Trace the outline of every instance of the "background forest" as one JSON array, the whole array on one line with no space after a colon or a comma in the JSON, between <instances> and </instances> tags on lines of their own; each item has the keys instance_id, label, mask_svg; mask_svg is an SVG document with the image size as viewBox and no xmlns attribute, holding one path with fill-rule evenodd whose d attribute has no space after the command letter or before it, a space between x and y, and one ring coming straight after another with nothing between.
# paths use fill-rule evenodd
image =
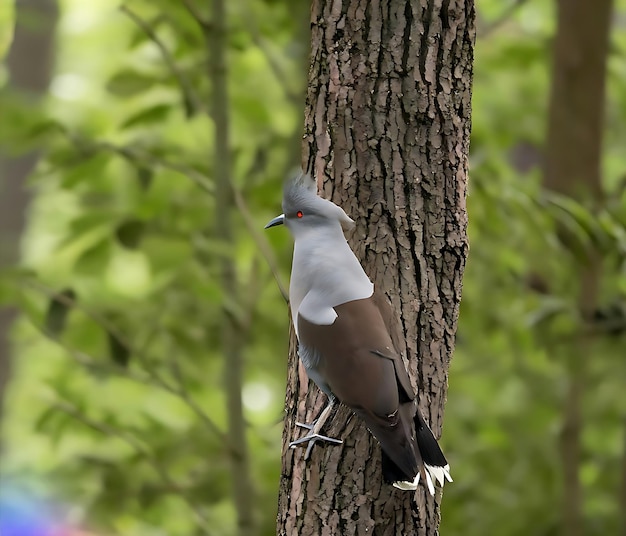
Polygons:
<instances>
[{"instance_id":1,"label":"background forest","mask_svg":"<svg viewBox=\"0 0 626 536\"><path fill-rule=\"evenodd\" d=\"M120 8L118 0L31 0L0 4L0 216L0 303L8 308L0 318L0 380L1 417L0 528L10 512L32 520L46 508L62 523L110 535L235 535L241 502L232 501L233 475L245 469L254 534L274 535L288 339L288 312L280 289L287 286L292 245L287 232L263 233L263 225L279 211L282 179L298 165L308 56L308 2L249 0L227 2L221 43L227 54L225 73L208 62L215 45L207 3L197 1L132 0ZM541 0L478 0L468 209L471 250L466 272L456 350L452 361L442 443L456 480L443 493L441 534L466 536L563 535L567 516L580 517L579 534L626 534L626 0L615 1L608 58L602 172L603 202L593 204L584 192L575 199L547 191L543 186L554 38L557 27L556 2ZM213 179L217 135L210 111L226 111L232 164L231 204L217 205ZM580 280L590 264L600 266L594 308L580 311ZM245 422L249 467L231 464L230 427ZM237 325L235 341L220 337L224 316ZM219 273L228 265L235 276L226 286ZM580 483L582 498L579 508L571 478ZM242 357L241 379L229 359ZM230 219L227 232L216 213ZM218 92L220 76L228 91Z\"/></svg>"}]
</instances>

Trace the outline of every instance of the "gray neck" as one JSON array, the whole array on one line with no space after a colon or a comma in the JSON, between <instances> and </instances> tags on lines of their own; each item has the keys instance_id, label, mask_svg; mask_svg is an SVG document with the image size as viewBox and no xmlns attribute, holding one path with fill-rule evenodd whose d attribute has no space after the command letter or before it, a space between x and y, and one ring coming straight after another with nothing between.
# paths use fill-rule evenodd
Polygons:
<instances>
[{"instance_id":1,"label":"gray neck","mask_svg":"<svg viewBox=\"0 0 626 536\"><path fill-rule=\"evenodd\" d=\"M321 325L332 324L337 316L333 308L346 302L370 297L373 293L373 285L363 270L359 262L348 245L339 224L299 230L295 239L292 273L290 285L290 305L294 324L297 333L297 319L298 313L311 322Z\"/></svg>"}]
</instances>

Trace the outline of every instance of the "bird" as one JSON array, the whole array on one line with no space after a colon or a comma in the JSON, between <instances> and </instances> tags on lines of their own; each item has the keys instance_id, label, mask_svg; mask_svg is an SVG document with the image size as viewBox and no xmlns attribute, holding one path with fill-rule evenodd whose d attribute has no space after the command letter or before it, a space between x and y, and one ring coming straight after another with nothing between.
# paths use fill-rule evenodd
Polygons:
<instances>
[{"instance_id":1,"label":"bird","mask_svg":"<svg viewBox=\"0 0 626 536\"><path fill-rule=\"evenodd\" d=\"M305 461L317 440L340 444L341 440L319 434L336 403L344 404L360 417L382 448L382 472L385 482L403 490L416 490L420 479L432 496L435 492L434 481L442 487L446 480L452 482L449 465L432 432L417 407L417 397L412 387L401 353L394 342L398 332L399 324L384 293L375 288L345 238L344 231L354 227L355 223L340 206L318 195L316 184L309 174L300 171L284 184L282 205L283 213L267 223L266 229L282 225L287 227L294 239L293 259L289 290L289 307L298 342L298 355L309 377L328 397L328 404L312 424L295 423L309 430L307 436L289 443L292 448L308 442Z\"/></svg>"}]
</instances>

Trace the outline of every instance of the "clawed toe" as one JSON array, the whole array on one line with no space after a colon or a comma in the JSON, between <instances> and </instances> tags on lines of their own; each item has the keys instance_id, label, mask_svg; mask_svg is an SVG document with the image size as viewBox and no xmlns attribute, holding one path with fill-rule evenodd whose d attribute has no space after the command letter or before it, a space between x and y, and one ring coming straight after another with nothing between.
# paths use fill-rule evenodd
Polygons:
<instances>
[{"instance_id":1,"label":"clawed toe","mask_svg":"<svg viewBox=\"0 0 626 536\"><path fill-rule=\"evenodd\" d=\"M290 442L289 447L294 448L299 445L308 442L307 448L305 454L304 459L308 461L312 448L317 441L325 441L336 445L344 443L339 439L333 438L319 434L320 431L327 419L336 401L332 397L328 404L317 419L310 424L299 422L294 423L299 427L304 428L311 432L304 437Z\"/></svg>"},{"instance_id":2,"label":"clawed toe","mask_svg":"<svg viewBox=\"0 0 626 536\"><path fill-rule=\"evenodd\" d=\"M344 442L339 439L326 436L316 433L305 436L305 437L290 442L289 447L294 448L299 445L306 442L325 441L334 444L341 444Z\"/></svg>"},{"instance_id":3,"label":"clawed toe","mask_svg":"<svg viewBox=\"0 0 626 536\"><path fill-rule=\"evenodd\" d=\"M322 435L318 433L313 433L294 441L290 442L289 447L294 448L304 443L308 443L304 458L306 460L308 460L313 447L317 441L324 441L336 445L344 443L342 440ZM304 427L312 430L314 426L304 426Z\"/></svg>"},{"instance_id":4,"label":"clawed toe","mask_svg":"<svg viewBox=\"0 0 626 536\"><path fill-rule=\"evenodd\" d=\"M310 424L298 422L295 423L296 426L310 430L312 430L317 421L318 420L314 421ZM293 443L293 442L289 445L291 446Z\"/></svg>"}]
</instances>

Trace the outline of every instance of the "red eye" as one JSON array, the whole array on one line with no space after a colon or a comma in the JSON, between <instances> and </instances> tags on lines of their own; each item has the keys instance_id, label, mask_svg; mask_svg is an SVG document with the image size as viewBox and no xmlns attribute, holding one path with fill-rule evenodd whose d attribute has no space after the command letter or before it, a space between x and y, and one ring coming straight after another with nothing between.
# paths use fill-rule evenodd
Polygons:
<instances>
[{"instance_id":1,"label":"red eye","mask_svg":"<svg viewBox=\"0 0 626 536\"><path fill-rule=\"evenodd\" d=\"M298 211L296 214L298 218L302 218L304 214L303 213L302 211Z\"/></svg>"}]
</instances>

